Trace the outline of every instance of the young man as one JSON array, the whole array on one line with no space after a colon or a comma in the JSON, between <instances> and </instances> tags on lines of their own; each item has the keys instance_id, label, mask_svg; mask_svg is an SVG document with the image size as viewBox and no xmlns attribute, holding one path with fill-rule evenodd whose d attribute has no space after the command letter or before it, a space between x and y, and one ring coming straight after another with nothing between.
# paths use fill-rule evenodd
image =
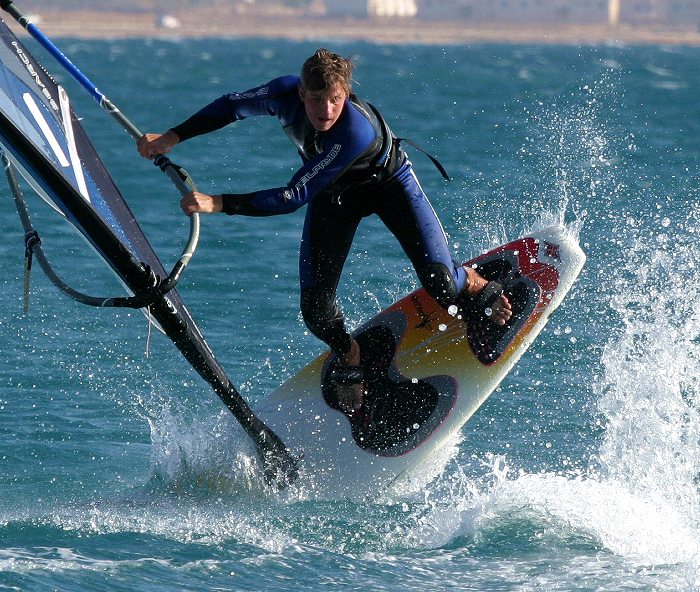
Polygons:
<instances>
[{"instance_id":1,"label":"young man","mask_svg":"<svg viewBox=\"0 0 700 592\"><path fill-rule=\"evenodd\" d=\"M311 332L326 343L344 364L336 375L340 408L349 415L362 407L364 389L359 345L346 330L343 317L335 299L338 282L356 230L363 217L376 214L396 237L412 263L423 287L445 308L470 299L477 304L477 314L487 314L497 326L506 324L512 316L511 304L496 284L490 284L473 270L457 266L452 260L444 231L417 179L406 154L378 111L351 93L352 61L322 48L304 62L300 76L284 76L242 93L227 94L214 101L185 121L162 134L145 134L137 143L138 152L147 159L167 153L178 143L251 116L275 115L300 154L303 164L286 186L242 194L225 193L215 196L193 191L182 199L181 206L185 214L223 212L230 215L266 216L289 213L307 204L300 256L301 310L305 322Z\"/></svg>"}]
</instances>

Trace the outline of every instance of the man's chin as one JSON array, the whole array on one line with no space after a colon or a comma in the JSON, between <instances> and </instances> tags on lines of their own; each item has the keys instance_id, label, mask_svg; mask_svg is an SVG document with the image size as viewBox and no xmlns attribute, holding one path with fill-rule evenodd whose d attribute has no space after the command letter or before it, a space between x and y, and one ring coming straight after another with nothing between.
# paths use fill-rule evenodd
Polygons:
<instances>
[{"instance_id":1,"label":"man's chin","mask_svg":"<svg viewBox=\"0 0 700 592\"><path fill-rule=\"evenodd\" d=\"M317 121L315 126L314 126L317 131L319 131L324 132L329 130L332 126L333 122L329 121L323 121L319 122Z\"/></svg>"}]
</instances>

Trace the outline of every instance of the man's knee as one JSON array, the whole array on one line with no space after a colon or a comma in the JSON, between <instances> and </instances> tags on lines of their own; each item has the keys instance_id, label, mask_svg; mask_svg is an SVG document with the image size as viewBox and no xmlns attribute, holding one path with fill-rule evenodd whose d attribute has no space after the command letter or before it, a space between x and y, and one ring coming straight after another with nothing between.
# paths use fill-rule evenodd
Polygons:
<instances>
[{"instance_id":1,"label":"man's knee","mask_svg":"<svg viewBox=\"0 0 700 592\"><path fill-rule=\"evenodd\" d=\"M303 319L308 329L317 337L329 345L334 352L342 354L349 350L350 344L350 337L345 328L343 315L336 303L334 294L324 289L314 287L301 289L300 305Z\"/></svg>"},{"instance_id":2,"label":"man's knee","mask_svg":"<svg viewBox=\"0 0 700 592\"><path fill-rule=\"evenodd\" d=\"M308 328L314 333L317 326L321 325L333 316L332 306L333 301L328 295L326 291L315 288L303 288L301 292L300 307L304 321Z\"/></svg>"},{"instance_id":3,"label":"man's knee","mask_svg":"<svg viewBox=\"0 0 700 592\"><path fill-rule=\"evenodd\" d=\"M418 277L421 284L426 290L442 307L446 308L453 304L458 295L455 281L451 269L441 263L430 263L417 270Z\"/></svg>"}]
</instances>

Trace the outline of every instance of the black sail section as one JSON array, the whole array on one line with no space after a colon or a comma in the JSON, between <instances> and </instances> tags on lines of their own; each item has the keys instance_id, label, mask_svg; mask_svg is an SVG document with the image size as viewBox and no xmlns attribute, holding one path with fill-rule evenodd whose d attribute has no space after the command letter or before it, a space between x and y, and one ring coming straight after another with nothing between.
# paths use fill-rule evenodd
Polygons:
<instances>
[{"instance_id":1,"label":"black sail section","mask_svg":"<svg viewBox=\"0 0 700 592\"><path fill-rule=\"evenodd\" d=\"M151 277L149 270L162 278L167 275L126 202L111 178L70 106L68 95L30 54L4 22L0 21L0 143L4 151L29 184L80 231L134 294L142 293L150 287ZM177 292L173 289L154 308L154 317L200 372L225 384L228 380L211 353ZM155 314L157 307L163 308L163 314Z\"/></svg>"}]
</instances>

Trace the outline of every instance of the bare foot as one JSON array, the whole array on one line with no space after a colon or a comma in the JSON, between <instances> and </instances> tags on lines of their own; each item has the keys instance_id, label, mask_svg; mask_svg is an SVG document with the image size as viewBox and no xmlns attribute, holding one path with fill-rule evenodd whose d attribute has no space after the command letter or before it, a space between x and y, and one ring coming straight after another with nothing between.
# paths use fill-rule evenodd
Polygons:
<instances>
[{"instance_id":1,"label":"bare foot","mask_svg":"<svg viewBox=\"0 0 700 592\"><path fill-rule=\"evenodd\" d=\"M491 314L486 313L496 325L504 326L509 321L513 314L511 304L504 293L491 305ZM488 284L488 280L481 276L471 267L466 268L468 279L466 290L469 295L475 296L481 292Z\"/></svg>"},{"instance_id":2,"label":"bare foot","mask_svg":"<svg viewBox=\"0 0 700 592\"><path fill-rule=\"evenodd\" d=\"M351 414L362 407L364 396L364 385L361 383L357 384L349 383L338 383L337 388L338 400L341 410L347 414ZM346 365L351 366L359 366L361 361L359 344L353 338L350 351L341 358Z\"/></svg>"}]
</instances>

